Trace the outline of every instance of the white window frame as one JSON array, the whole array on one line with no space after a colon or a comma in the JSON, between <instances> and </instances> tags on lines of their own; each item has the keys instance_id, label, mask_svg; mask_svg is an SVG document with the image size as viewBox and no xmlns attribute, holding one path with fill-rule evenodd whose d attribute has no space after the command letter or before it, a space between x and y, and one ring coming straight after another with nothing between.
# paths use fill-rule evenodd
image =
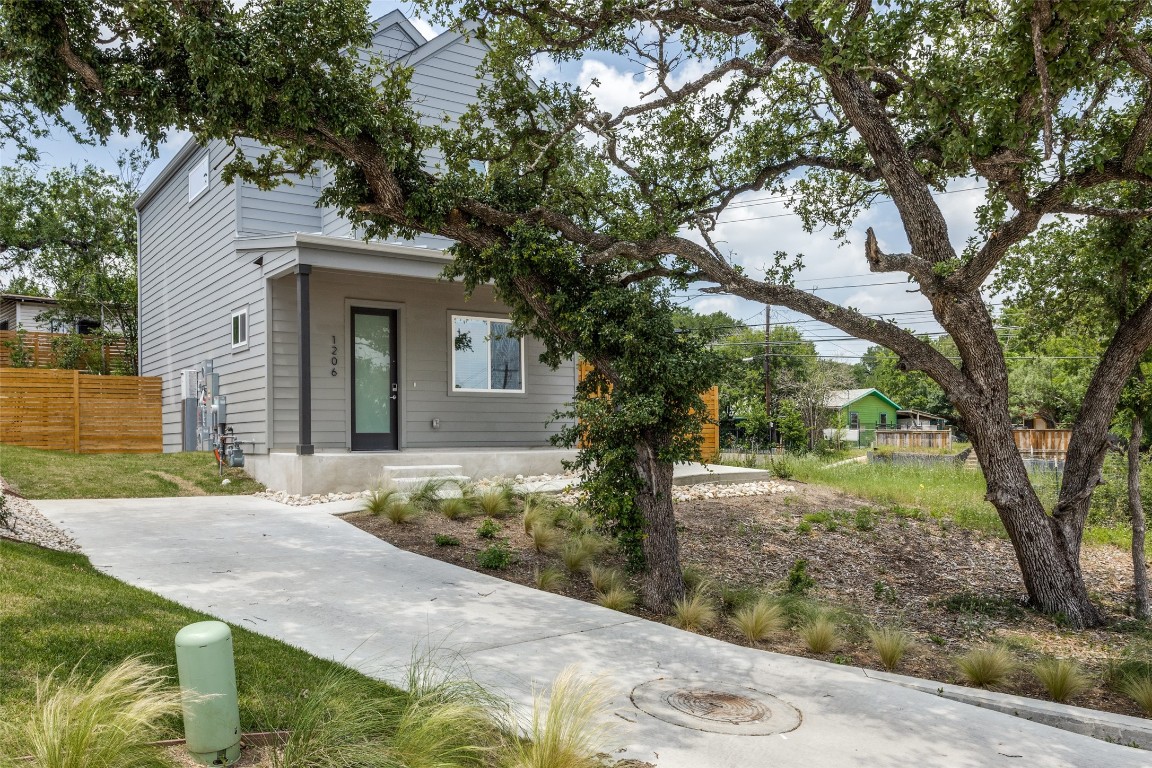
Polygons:
<instances>
[{"instance_id":1,"label":"white window frame","mask_svg":"<svg viewBox=\"0 0 1152 768\"><path fill-rule=\"evenodd\" d=\"M188 174L188 204L192 204L207 192L210 186L210 160L209 155L206 151L202 157L192 168Z\"/></svg>"},{"instance_id":2,"label":"white window frame","mask_svg":"<svg viewBox=\"0 0 1152 768\"><path fill-rule=\"evenodd\" d=\"M516 337L519 345L521 373L521 387L517 389L490 389L492 369L491 346L487 341L491 334L491 326L492 322L511 323L510 318L498 316L487 316L456 314L450 314L449 321L449 342L448 347L450 358L450 367L449 392L454 393L491 394L497 395L516 394L525 394L526 390L525 346L523 337ZM455 321L458 319L485 322L488 326L488 332L485 336L485 348L487 356L487 380L490 388L477 389L463 388L456 388Z\"/></svg>"},{"instance_id":3,"label":"white window frame","mask_svg":"<svg viewBox=\"0 0 1152 768\"><path fill-rule=\"evenodd\" d=\"M245 306L232 312L229 326L229 330L231 342L231 348L235 350L247 348L249 343L249 319L248 306ZM238 318L242 318L240 329L242 333L242 337L238 342L236 336L237 325L236 322Z\"/></svg>"}]
</instances>

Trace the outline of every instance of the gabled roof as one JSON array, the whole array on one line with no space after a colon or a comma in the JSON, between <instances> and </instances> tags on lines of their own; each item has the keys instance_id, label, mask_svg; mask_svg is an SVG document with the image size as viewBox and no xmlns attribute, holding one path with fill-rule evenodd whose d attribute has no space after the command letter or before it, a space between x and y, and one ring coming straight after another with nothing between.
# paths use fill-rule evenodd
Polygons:
<instances>
[{"instance_id":1,"label":"gabled roof","mask_svg":"<svg viewBox=\"0 0 1152 768\"><path fill-rule=\"evenodd\" d=\"M374 36L395 25L400 27L418 48L427 43L427 39L416 29L401 10L393 10L371 22L371 26L375 29Z\"/></svg>"},{"instance_id":2,"label":"gabled roof","mask_svg":"<svg viewBox=\"0 0 1152 768\"><path fill-rule=\"evenodd\" d=\"M9 300L20 302L52 304L58 303L53 297L38 296L33 296L9 293L0 293L0 299Z\"/></svg>"},{"instance_id":3,"label":"gabled roof","mask_svg":"<svg viewBox=\"0 0 1152 768\"><path fill-rule=\"evenodd\" d=\"M840 409L862 399L870 394L874 394L897 410L901 407L875 388L866 388L864 389L854 389L837 391L829 394L824 403L825 408Z\"/></svg>"},{"instance_id":4,"label":"gabled roof","mask_svg":"<svg viewBox=\"0 0 1152 768\"><path fill-rule=\"evenodd\" d=\"M400 59L405 66L411 67L424 60L442 51L453 44L466 38L475 39L475 32L480 28L476 22L465 22L463 31L449 29L414 50Z\"/></svg>"}]
</instances>

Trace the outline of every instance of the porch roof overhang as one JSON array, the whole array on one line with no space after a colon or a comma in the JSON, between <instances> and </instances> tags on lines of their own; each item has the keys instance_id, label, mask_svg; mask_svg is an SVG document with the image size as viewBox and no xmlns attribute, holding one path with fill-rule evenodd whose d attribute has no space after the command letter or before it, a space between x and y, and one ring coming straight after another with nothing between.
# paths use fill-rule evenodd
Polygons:
<instances>
[{"instance_id":1,"label":"porch roof overhang","mask_svg":"<svg viewBox=\"0 0 1152 768\"><path fill-rule=\"evenodd\" d=\"M264 277L274 278L293 273L299 264L308 264L315 268L437 279L446 264L451 263L451 256L440 250L397 243L369 241L353 238L328 236L314 233L288 233L278 235L236 238L234 244L237 253L248 253L272 251L289 251L288 258L276 259L274 264L266 265Z\"/></svg>"},{"instance_id":2,"label":"porch roof overhang","mask_svg":"<svg viewBox=\"0 0 1152 768\"><path fill-rule=\"evenodd\" d=\"M949 421L945 417L928 412L916 409L899 409L897 412L898 417L918 417L943 421L945 422Z\"/></svg>"}]
</instances>

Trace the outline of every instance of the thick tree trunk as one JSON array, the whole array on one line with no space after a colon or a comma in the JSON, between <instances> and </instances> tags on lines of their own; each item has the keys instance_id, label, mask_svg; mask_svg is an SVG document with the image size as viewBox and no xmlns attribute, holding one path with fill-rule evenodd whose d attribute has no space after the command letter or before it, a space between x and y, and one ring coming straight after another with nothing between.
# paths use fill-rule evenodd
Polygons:
<instances>
[{"instance_id":1,"label":"thick tree trunk","mask_svg":"<svg viewBox=\"0 0 1152 768\"><path fill-rule=\"evenodd\" d=\"M1046 613L1062 615L1072 627L1096 626L1103 623L1104 616L1089 598L1079 563L1079 541L1068 541L1064 527L1047 514L1030 481L1022 459L1015 445L1007 419L969 419L970 433L988 485L987 499L995 506L1013 544L1027 593L1033 606Z\"/></svg>"},{"instance_id":2,"label":"thick tree trunk","mask_svg":"<svg viewBox=\"0 0 1152 768\"><path fill-rule=\"evenodd\" d=\"M650 609L660 613L670 613L674 602L684 596L685 590L681 565L672 494L673 464L657 460L657 449L641 440L637 445L636 469L644 483L643 489L637 494L636 503L644 519L645 531L643 550L645 561L642 590L643 603Z\"/></svg>"},{"instance_id":3,"label":"thick tree trunk","mask_svg":"<svg viewBox=\"0 0 1152 768\"><path fill-rule=\"evenodd\" d=\"M1133 566L1134 588L1134 613L1137 618L1146 619L1150 618L1149 591L1145 546L1146 525L1141 496L1140 463L1140 448L1143 435L1144 413L1133 415L1128 453L1128 497L1133 538L1131 547Z\"/></svg>"}]
</instances>

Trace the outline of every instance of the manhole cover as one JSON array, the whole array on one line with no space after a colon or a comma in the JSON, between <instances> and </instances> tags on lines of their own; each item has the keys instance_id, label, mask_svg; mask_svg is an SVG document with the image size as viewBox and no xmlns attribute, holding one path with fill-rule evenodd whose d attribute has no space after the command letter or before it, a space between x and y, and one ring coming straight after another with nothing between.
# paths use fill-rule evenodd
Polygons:
<instances>
[{"instance_id":1,"label":"manhole cover","mask_svg":"<svg viewBox=\"0 0 1152 768\"><path fill-rule=\"evenodd\" d=\"M637 708L659 719L679 726L716 733L751 735L771 735L795 730L801 723L801 713L795 707L771 695L751 688L664 678L660 678L640 685L633 689L631 699Z\"/></svg>"}]
</instances>

